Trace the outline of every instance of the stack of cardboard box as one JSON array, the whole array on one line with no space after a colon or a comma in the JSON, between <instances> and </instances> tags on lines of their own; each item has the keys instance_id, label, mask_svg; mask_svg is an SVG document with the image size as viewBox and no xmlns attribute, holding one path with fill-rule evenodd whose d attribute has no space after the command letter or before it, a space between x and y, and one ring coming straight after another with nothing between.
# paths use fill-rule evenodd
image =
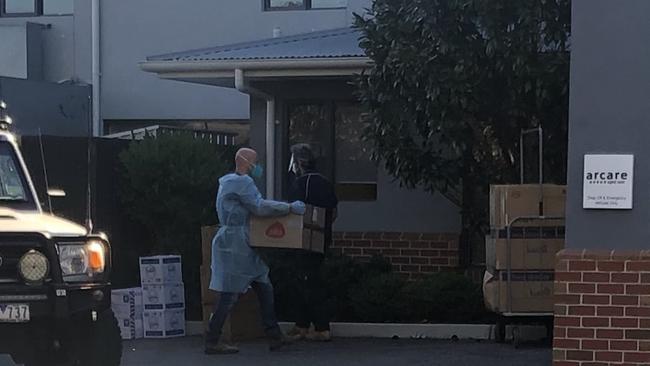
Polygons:
<instances>
[{"instance_id":1,"label":"stack of cardboard box","mask_svg":"<svg viewBox=\"0 0 650 366\"><path fill-rule=\"evenodd\" d=\"M144 334L145 338L165 338L185 336L185 304L184 287L182 279L181 256L154 256L140 258L140 267L143 298L143 308Z\"/></svg>"},{"instance_id":2,"label":"stack of cardboard box","mask_svg":"<svg viewBox=\"0 0 650 366\"><path fill-rule=\"evenodd\" d=\"M227 319L222 330L222 339L226 341L242 341L253 340L264 336L257 298L253 291L249 290L246 294L242 295L238 302ZM201 273L201 290L204 325L207 330L209 320L218 300L218 293L209 289L211 275L212 241L218 228L217 226L202 227L202 264L200 269Z\"/></svg>"},{"instance_id":3,"label":"stack of cardboard box","mask_svg":"<svg viewBox=\"0 0 650 366\"><path fill-rule=\"evenodd\" d=\"M111 306L119 325L121 331L122 339L137 339L142 338L144 334L143 325L143 297L141 288L129 288L125 289L120 289L112 290L111 295Z\"/></svg>"},{"instance_id":4,"label":"stack of cardboard box","mask_svg":"<svg viewBox=\"0 0 650 366\"><path fill-rule=\"evenodd\" d=\"M540 185L499 185L490 187L490 218L491 232L486 238L486 272L483 286L485 302L488 309L498 313L518 313L553 312L553 307L555 254L564 248L564 220L560 219L537 220L533 219L515 221L516 218L530 216L564 217L566 193L566 187L561 185L545 185L541 187L543 195L540 195ZM507 238L508 226L510 226L510 242ZM510 285L508 285L508 273L510 273Z\"/></svg>"}]
</instances>

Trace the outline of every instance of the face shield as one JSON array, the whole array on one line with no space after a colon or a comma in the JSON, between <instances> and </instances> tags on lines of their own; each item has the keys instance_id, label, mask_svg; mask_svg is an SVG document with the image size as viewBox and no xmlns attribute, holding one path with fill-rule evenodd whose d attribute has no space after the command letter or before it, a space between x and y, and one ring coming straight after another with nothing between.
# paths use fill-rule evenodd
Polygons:
<instances>
[{"instance_id":1,"label":"face shield","mask_svg":"<svg viewBox=\"0 0 650 366\"><path fill-rule=\"evenodd\" d=\"M288 172L292 172L295 174L297 173L297 169L295 163L294 155L292 153L290 160L288 170Z\"/></svg>"}]
</instances>

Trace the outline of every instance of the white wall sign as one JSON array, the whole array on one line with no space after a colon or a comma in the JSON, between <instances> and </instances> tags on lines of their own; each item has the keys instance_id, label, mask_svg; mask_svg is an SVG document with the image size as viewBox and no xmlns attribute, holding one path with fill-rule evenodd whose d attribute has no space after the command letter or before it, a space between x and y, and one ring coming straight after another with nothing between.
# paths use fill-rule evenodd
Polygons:
<instances>
[{"instance_id":1,"label":"white wall sign","mask_svg":"<svg viewBox=\"0 0 650 366\"><path fill-rule=\"evenodd\" d=\"M583 199L583 208L588 209L632 209L633 205L633 178L634 156L621 154L601 155L584 155Z\"/></svg>"}]
</instances>

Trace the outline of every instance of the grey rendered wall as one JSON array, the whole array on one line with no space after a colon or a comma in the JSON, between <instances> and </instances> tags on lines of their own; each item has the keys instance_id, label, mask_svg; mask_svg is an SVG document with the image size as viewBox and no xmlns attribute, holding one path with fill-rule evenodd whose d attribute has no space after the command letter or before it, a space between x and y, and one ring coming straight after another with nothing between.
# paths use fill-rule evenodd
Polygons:
<instances>
[{"instance_id":1,"label":"grey rendered wall","mask_svg":"<svg viewBox=\"0 0 650 366\"><path fill-rule=\"evenodd\" d=\"M283 35L347 26L352 20L351 11L363 8L369 4L369 0L350 0L350 9L273 12L262 12L262 0L192 0L191 3L177 0L134 0L130 1L104 0L102 4L102 114L104 119L224 119L247 118L249 114L248 98L235 90L161 80L154 75L140 70L137 63L152 55L272 37L273 27L280 27Z\"/></svg>"},{"instance_id":2,"label":"grey rendered wall","mask_svg":"<svg viewBox=\"0 0 650 366\"><path fill-rule=\"evenodd\" d=\"M409 190L401 187L380 168L378 178L378 196L376 202L342 202L339 206L339 217L335 224L335 230L342 231L376 231L399 232L441 233L460 233L460 209L438 193L433 195L420 190Z\"/></svg>"},{"instance_id":3,"label":"grey rendered wall","mask_svg":"<svg viewBox=\"0 0 650 366\"><path fill-rule=\"evenodd\" d=\"M650 110L650 0L573 0L570 115L567 226L567 246L575 248L603 248L648 249L650 240ZM631 153L635 155L634 188L633 196L634 209L629 211L582 210L582 190L583 156L588 153Z\"/></svg>"},{"instance_id":4,"label":"grey rendered wall","mask_svg":"<svg viewBox=\"0 0 650 366\"><path fill-rule=\"evenodd\" d=\"M17 25L9 25L3 24L0 28L0 76L14 77L19 78L27 78L28 71L27 68L27 58L26 27Z\"/></svg>"},{"instance_id":5,"label":"grey rendered wall","mask_svg":"<svg viewBox=\"0 0 650 366\"><path fill-rule=\"evenodd\" d=\"M349 25L353 18L352 13L361 11L370 4L370 0L349 0L348 9L274 12L262 12L262 0L193 0L189 2L174 0L101 0L101 13L102 118L107 119L234 119L247 118L249 114L248 97L230 89L162 80L139 69L138 63L151 55L253 40L270 37L274 27L280 27L283 35L288 35ZM91 83L91 0L75 0L75 16L28 17L24 18L0 18L0 25L34 22L50 26L43 29L44 79L53 82L76 78Z\"/></svg>"},{"instance_id":6,"label":"grey rendered wall","mask_svg":"<svg viewBox=\"0 0 650 366\"><path fill-rule=\"evenodd\" d=\"M41 43L40 52L42 52L42 78L47 81L57 82L62 80L71 79L76 75L75 70L75 47L74 16L68 16L29 17L23 18L0 18L0 44L9 34L11 27L2 27L5 26L23 26L28 22L42 25L40 28L40 40L33 40L31 43L33 48L36 43ZM5 59L1 55L0 59ZM32 52L38 52L38 49ZM26 47L25 43L22 47Z\"/></svg>"},{"instance_id":7,"label":"grey rendered wall","mask_svg":"<svg viewBox=\"0 0 650 366\"><path fill-rule=\"evenodd\" d=\"M43 135L67 136L87 136L88 114L88 105L90 93L90 87L63 85L52 83L0 77L0 98L6 101L8 105L8 112L14 121L13 131L21 135L37 135L40 128Z\"/></svg>"}]
</instances>

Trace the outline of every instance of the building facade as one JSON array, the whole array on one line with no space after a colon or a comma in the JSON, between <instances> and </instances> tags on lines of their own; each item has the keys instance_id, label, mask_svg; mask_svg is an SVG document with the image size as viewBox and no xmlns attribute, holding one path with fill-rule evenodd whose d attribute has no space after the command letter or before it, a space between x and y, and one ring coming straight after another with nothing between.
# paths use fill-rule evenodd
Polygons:
<instances>
[{"instance_id":1,"label":"building facade","mask_svg":"<svg viewBox=\"0 0 650 366\"><path fill-rule=\"evenodd\" d=\"M610 365L650 365L650 256L648 250L650 243L650 150L647 140L650 135L650 28L650 2L643 0L616 1L612 0L573 0L572 5L572 40L566 245L568 249L559 255L556 271L554 366ZM590 197L594 182L601 194ZM634 162L629 166L615 162L630 160ZM596 173L599 178L596 182L588 175ZM589 204L595 198L601 205ZM598 163L592 170L592 159Z\"/></svg>"},{"instance_id":2,"label":"building facade","mask_svg":"<svg viewBox=\"0 0 650 366\"><path fill-rule=\"evenodd\" d=\"M100 0L99 5L99 57L101 116L105 133L158 122L173 123L224 120L233 122L245 122L249 116L248 97L230 88L213 88L195 84L165 82L140 70L138 63L150 55L182 50L248 41L280 35L288 35L347 26L351 23L355 12L360 12L370 4L370 0L312 0L309 7L282 7L286 4L301 3L296 1L232 0L193 0L191 4L170 0L137 0L127 3L116 0ZM55 83L67 80L92 85L92 0L36 0L33 5L25 5L23 0L3 0L0 23L0 76L27 78L25 69L38 70L30 73L29 79ZM27 38L23 34L27 23L33 27ZM36 50L40 52L15 52L20 48ZM5 48L13 52L2 52Z\"/></svg>"},{"instance_id":3,"label":"building facade","mask_svg":"<svg viewBox=\"0 0 650 366\"><path fill-rule=\"evenodd\" d=\"M371 162L368 147L362 140L361 110L350 82L368 60L358 46L358 35L350 29L355 14L370 6L371 0L193 0L190 5L170 0L134 0L127 3L115 0L67 0L67 6L55 15L45 11L47 3L62 0L36 0L37 7L0 16L0 39L13 39L14 43L27 42L25 48L42 49L42 55L14 57L13 63L25 66L19 70L0 70L10 76L52 83L93 84L92 35L92 2L99 3L99 110L105 134L153 125L183 125L200 126L220 123L220 130L239 131L246 125L247 142L259 151L269 173L260 187L269 197L286 198L288 179L287 173L289 145L298 142L309 142L317 149L320 171L336 183L341 202L333 250L365 260L376 254L381 254L391 259L397 271L413 276L456 267L459 261L458 237L460 230L459 209L441 195L402 187L379 166ZM184 58L190 64L210 63L211 56L200 53L216 52L216 70L206 66L197 71L179 69L175 74L155 68ZM5 31L28 24L38 24L32 44ZM243 85L237 85L236 71L238 59L249 63L241 71ZM269 99L274 100L273 111L269 110ZM11 5L19 0L0 0ZM226 129L228 124L240 127Z\"/></svg>"}]
</instances>

